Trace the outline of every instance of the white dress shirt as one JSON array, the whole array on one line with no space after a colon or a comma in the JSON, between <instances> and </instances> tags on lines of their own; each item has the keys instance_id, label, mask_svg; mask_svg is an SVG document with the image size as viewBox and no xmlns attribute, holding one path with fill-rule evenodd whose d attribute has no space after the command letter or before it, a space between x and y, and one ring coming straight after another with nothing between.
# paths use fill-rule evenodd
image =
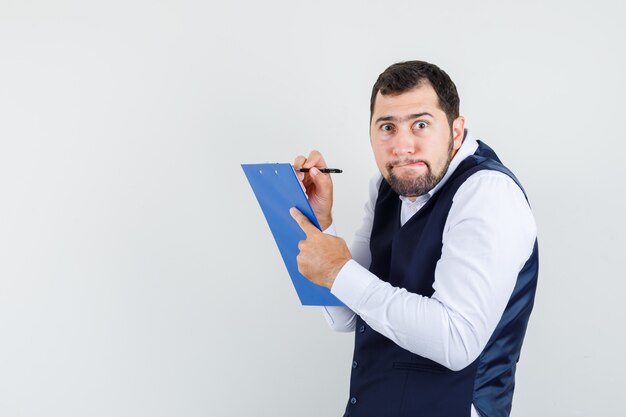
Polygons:
<instances>
[{"instance_id":1,"label":"white dress shirt","mask_svg":"<svg viewBox=\"0 0 626 417\"><path fill-rule=\"evenodd\" d=\"M435 291L431 298L409 292L381 280L368 270L371 260L369 245L378 191L382 178L380 174L372 179L363 223L356 233L350 249L353 259L344 265L335 279L331 291L346 307L323 307L323 312L330 326L336 331L354 331L357 314L372 328L408 351L430 359L452 370L460 370L472 363L482 352L502 315L515 285L517 276L532 252L536 235L536 227L532 213L522 191L510 177L498 171L482 170L469 177L456 193L443 230L441 258L437 262L433 287ZM463 144L453 159L445 176L431 191L412 202L407 197L401 197L401 225L407 222L444 184L463 160L476 151L478 144L467 130ZM332 226L324 232L336 234ZM473 406L471 416L478 416Z\"/></svg>"}]
</instances>

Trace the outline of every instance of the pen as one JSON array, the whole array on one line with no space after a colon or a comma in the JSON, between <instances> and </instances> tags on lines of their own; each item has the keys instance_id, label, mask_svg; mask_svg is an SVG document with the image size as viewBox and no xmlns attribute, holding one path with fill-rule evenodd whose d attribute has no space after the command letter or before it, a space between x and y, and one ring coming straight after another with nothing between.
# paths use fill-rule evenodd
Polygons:
<instances>
[{"instance_id":1,"label":"pen","mask_svg":"<svg viewBox=\"0 0 626 417\"><path fill-rule=\"evenodd\" d=\"M342 173L342 171L341 169L333 168L318 168L319 171L323 173ZM309 172L310 168L302 168L295 170L298 172L302 172L304 173Z\"/></svg>"}]
</instances>

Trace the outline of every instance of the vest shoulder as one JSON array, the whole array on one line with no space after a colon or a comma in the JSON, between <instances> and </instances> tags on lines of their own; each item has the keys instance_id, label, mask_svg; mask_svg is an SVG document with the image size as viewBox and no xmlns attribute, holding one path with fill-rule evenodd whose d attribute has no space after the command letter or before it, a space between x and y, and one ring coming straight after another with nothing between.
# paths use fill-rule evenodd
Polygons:
<instances>
[{"instance_id":1,"label":"vest shoulder","mask_svg":"<svg viewBox=\"0 0 626 417\"><path fill-rule=\"evenodd\" d=\"M497 172L505 175L512 179L522 191L526 195L525 191L521 183L512 171L504 165L493 149L491 148L483 142L479 140L479 146L475 153L469 156L462 162L454 176L457 181L460 180L459 185L478 172L484 170Z\"/></svg>"}]
</instances>

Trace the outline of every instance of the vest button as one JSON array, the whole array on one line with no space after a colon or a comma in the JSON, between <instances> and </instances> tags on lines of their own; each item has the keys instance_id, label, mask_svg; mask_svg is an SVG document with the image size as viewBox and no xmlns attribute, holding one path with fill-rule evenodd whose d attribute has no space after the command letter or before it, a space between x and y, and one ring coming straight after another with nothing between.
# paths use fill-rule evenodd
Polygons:
<instances>
[{"instance_id":1,"label":"vest button","mask_svg":"<svg viewBox=\"0 0 626 417\"><path fill-rule=\"evenodd\" d=\"M354 369L358 367L358 363L357 361L353 361L352 366L353 370Z\"/></svg>"},{"instance_id":2,"label":"vest button","mask_svg":"<svg viewBox=\"0 0 626 417\"><path fill-rule=\"evenodd\" d=\"M361 333L364 333L365 329L365 326L363 325L361 325L359 329L360 334Z\"/></svg>"},{"instance_id":3,"label":"vest button","mask_svg":"<svg viewBox=\"0 0 626 417\"><path fill-rule=\"evenodd\" d=\"M355 404L357 403L357 399L356 397L352 397L350 400L350 403L354 405Z\"/></svg>"}]
</instances>

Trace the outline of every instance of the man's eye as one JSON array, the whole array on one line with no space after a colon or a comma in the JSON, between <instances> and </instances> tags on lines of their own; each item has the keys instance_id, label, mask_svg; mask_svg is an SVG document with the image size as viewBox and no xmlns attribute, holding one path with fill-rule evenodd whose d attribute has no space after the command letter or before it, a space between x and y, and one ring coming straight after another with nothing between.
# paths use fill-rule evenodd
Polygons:
<instances>
[{"instance_id":1,"label":"man's eye","mask_svg":"<svg viewBox=\"0 0 626 417\"><path fill-rule=\"evenodd\" d=\"M393 126L389 124L385 124L381 126L381 130L385 132L389 132L393 130Z\"/></svg>"},{"instance_id":2,"label":"man's eye","mask_svg":"<svg viewBox=\"0 0 626 417\"><path fill-rule=\"evenodd\" d=\"M429 125L426 122L422 121L417 121L414 126L419 129L423 129L427 127Z\"/></svg>"}]
</instances>

